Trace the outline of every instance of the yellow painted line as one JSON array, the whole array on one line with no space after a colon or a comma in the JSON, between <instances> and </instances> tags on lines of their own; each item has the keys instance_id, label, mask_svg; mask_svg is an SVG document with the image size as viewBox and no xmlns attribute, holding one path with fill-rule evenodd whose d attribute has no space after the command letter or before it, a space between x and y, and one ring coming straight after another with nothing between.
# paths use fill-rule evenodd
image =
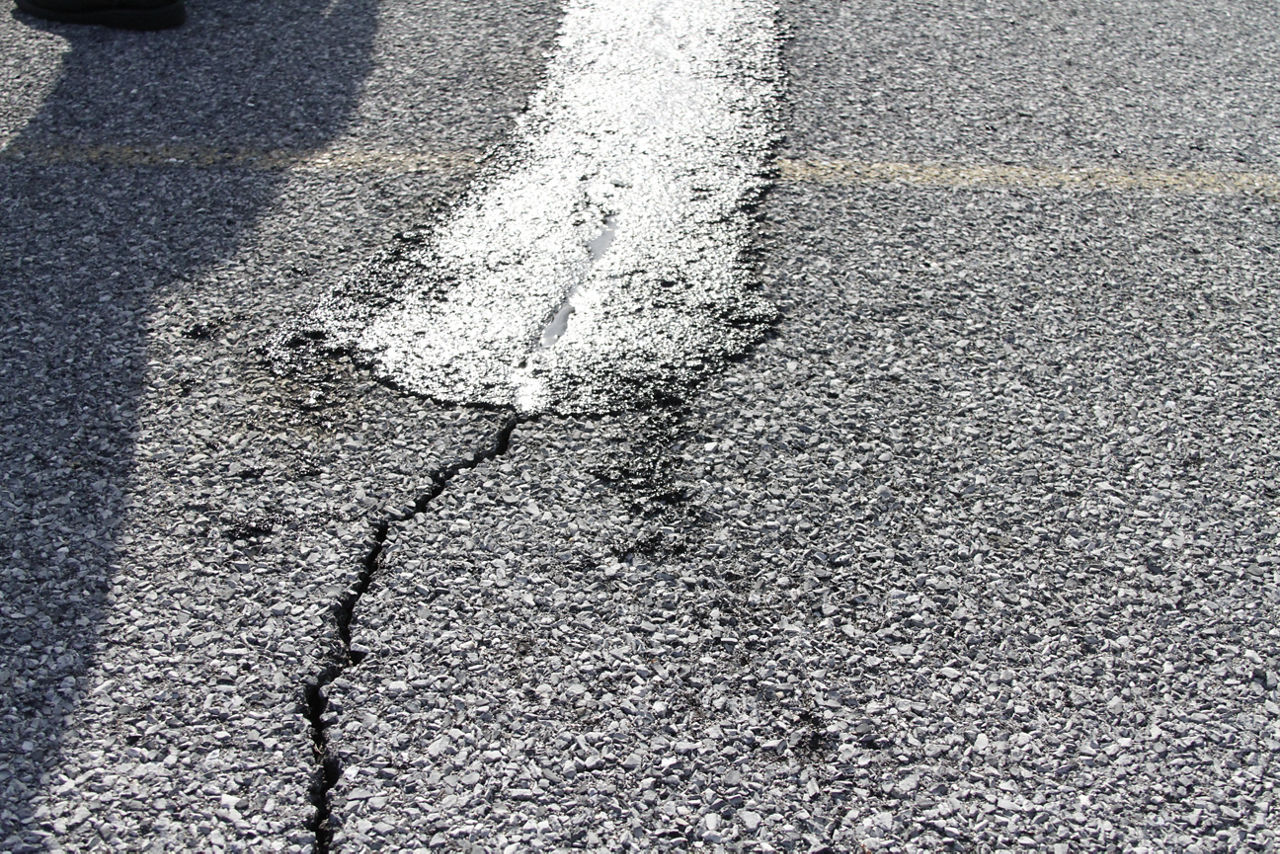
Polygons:
<instances>
[{"instance_id":1,"label":"yellow painted line","mask_svg":"<svg viewBox=\"0 0 1280 854\"><path fill-rule=\"evenodd\" d=\"M1070 168L1003 165L967 165L837 160L784 159L777 162L780 175L784 181L837 185L898 185L935 188L982 189L1005 188L1168 192L1186 194L1251 194L1280 197L1280 173L1227 171L1199 169L1156 169L1088 167Z\"/></svg>"},{"instance_id":2,"label":"yellow painted line","mask_svg":"<svg viewBox=\"0 0 1280 854\"><path fill-rule=\"evenodd\" d=\"M66 146L32 149L8 148L0 152L0 161L40 165L73 164L125 167L161 167L240 168L252 170L309 172L341 172L364 171L405 174L416 172L450 173L475 171L481 158L480 152L416 152L391 150L339 149L312 151L289 149L234 149L173 145L141 146Z\"/></svg>"},{"instance_id":3,"label":"yellow painted line","mask_svg":"<svg viewBox=\"0 0 1280 854\"><path fill-rule=\"evenodd\" d=\"M1280 199L1280 172L1201 169L1158 169L1095 167L1050 167L1007 165L974 165L791 158L776 161L779 177L786 182L844 186L894 185L927 188L979 189L1041 189L1163 192L1194 195L1255 195ZM24 149L11 147L0 150L0 161L38 165L77 164L122 167L161 167L234 168L311 173L349 172L465 174L476 171L483 156L479 151L427 152L387 149L332 149L313 151L290 149L235 149L174 145L78 145Z\"/></svg>"}]
</instances>

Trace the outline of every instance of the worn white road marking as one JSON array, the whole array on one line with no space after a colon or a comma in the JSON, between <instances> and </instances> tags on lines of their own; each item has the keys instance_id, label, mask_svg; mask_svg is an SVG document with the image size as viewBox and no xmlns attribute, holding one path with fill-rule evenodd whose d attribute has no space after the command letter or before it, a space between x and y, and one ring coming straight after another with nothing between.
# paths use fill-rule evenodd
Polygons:
<instances>
[{"instance_id":1,"label":"worn white road marking","mask_svg":"<svg viewBox=\"0 0 1280 854\"><path fill-rule=\"evenodd\" d=\"M345 337L397 383L435 398L515 406L520 411L615 409L647 388L739 352L756 339L771 311L759 296L743 256L751 231L750 205L764 184L773 136L780 72L773 0L569 0L546 82L517 127L514 142L499 164L480 174L472 193L421 249L423 277L396 292L393 302L351 323L359 308L340 307L330 332Z\"/></svg>"}]
</instances>

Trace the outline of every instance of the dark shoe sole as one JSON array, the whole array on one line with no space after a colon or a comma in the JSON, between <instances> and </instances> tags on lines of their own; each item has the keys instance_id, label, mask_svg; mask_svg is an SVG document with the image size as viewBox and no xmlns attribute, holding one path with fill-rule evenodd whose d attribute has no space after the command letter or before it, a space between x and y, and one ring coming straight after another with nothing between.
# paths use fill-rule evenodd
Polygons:
<instances>
[{"instance_id":1,"label":"dark shoe sole","mask_svg":"<svg viewBox=\"0 0 1280 854\"><path fill-rule=\"evenodd\" d=\"M70 23L98 25L124 29L147 30L165 29L181 25L185 19L184 0L174 0L164 5L146 8L115 8L80 11L70 11L46 8L30 0L14 0L19 9L29 14L48 20Z\"/></svg>"}]
</instances>

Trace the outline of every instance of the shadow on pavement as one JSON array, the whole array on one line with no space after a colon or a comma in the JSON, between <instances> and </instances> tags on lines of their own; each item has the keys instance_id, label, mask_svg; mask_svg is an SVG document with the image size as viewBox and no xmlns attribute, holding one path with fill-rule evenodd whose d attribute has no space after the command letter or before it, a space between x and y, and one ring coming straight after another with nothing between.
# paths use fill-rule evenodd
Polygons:
<instances>
[{"instance_id":1,"label":"shadow on pavement","mask_svg":"<svg viewBox=\"0 0 1280 854\"><path fill-rule=\"evenodd\" d=\"M120 551L138 405L147 367L147 317L154 296L233 253L279 192L284 173L147 163L147 154L173 147L215 153L322 148L349 123L369 69L377 12L375 0L304 0L275 4L239 0L195 1L184 28L154 34L46 25L69 42L57 84L29 124L0 154L0 493L0 849L15 850L35 844L25 832L42 776L56 764L67 715L73 715L98 642L97 628ZM25 26L47 26L23 17Z\"/></svg>"}]
</instances>

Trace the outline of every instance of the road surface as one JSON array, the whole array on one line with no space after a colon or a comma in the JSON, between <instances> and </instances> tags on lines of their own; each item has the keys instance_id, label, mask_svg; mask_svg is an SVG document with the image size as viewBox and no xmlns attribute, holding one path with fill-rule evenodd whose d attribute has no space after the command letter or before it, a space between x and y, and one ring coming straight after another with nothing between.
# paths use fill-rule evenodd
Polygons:
<instances>
[{"instance_id":1,"label":"road surface","mask_svg":"<svg viewBox=\"0 0 1280 854\"><path fill-rule=\"evenodd\" d=\"M1265 3L697 2L657 9L764 11L771 25L717 45L715 57L776 57L778 76L759 114L773 141L714 220L735 230L732 278L751 305L724 351L630 375L631 399L556 408L548 396L476 401L413 384L315 319L338 300L404 300L404 284L427 281L446 304L459 285L433 266L451 228L498 180L525 165L531 117L554 91L573 14L609 3L302 1L281 6L192 0L186 27L149 35L78 29L0 15L0 555L0 847L9 850L946 850L1233 850L1274 847L1280 690L1280 9ZM606 185L587 199L574 271L623 247L628 221ZM565 278L520 340L553 349L586 307ZM567 305L565 330L539 338Z\"/></svg>"}]
</instances>

